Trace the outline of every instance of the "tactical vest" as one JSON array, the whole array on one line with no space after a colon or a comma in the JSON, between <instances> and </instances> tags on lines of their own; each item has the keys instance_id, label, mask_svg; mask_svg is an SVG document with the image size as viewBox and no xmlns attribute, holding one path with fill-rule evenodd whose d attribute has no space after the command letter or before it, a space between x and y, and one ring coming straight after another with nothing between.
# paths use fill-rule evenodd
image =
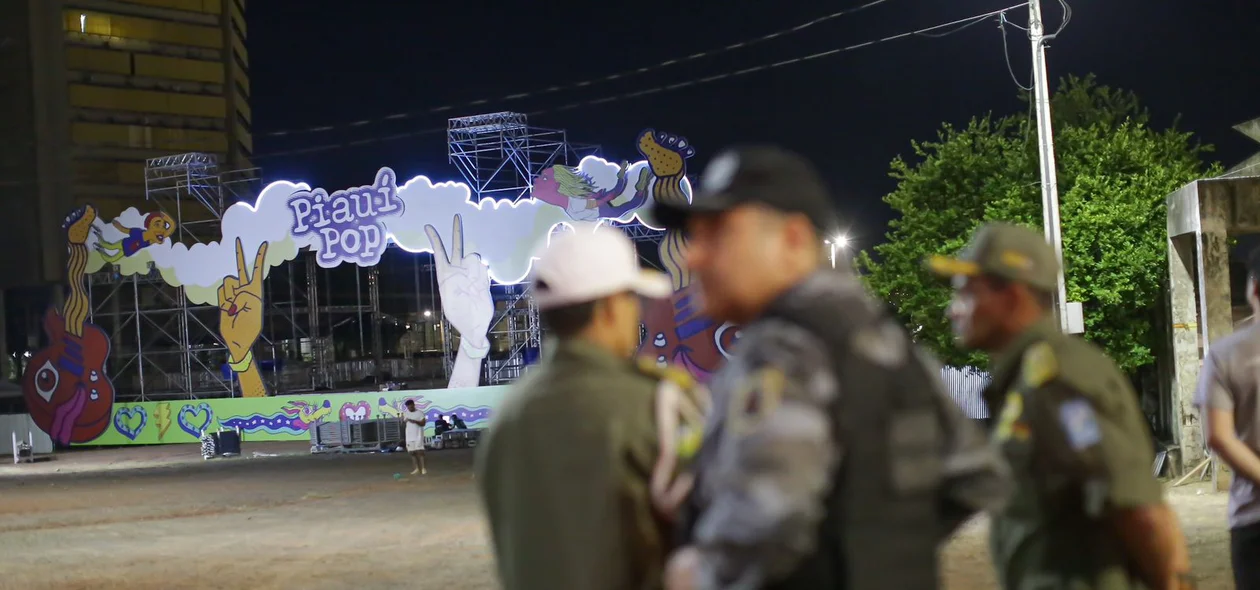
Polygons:
<instances>
[{"instance_id":1,"label":"tactical vest","mask_svg":"<svg viewBox=\"0 0 1260 590\"><path fill-rule=\"evenodd\" d=\"M882 330L893 329L885 314L865 306L840 306L834 298L816 297L793 307L778 305L768 315L806 329L826 345L840 388L832 407L833 435L842 448L841 461L826 502L827 513L818 531L816 550L786 579L766 587L771 589L932 590L938 587L937 554L939 545L948 533L943 530L939 498L944 440L939 403L939 376L930 373L908 335L882 341L895 341L901 350L876 350Z\"/></svg>"}]
</instances>

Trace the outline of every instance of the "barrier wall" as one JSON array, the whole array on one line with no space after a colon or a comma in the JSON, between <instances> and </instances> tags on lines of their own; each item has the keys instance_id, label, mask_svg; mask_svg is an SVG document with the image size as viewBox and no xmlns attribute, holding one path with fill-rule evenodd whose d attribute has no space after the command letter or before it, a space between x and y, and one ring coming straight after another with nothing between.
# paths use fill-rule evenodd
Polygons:
<instances>
[{"instance_id":1,"label":"barrier wall","mask_svg":"<svg viewBox=\"0 0 1260 590\"><path fill-rule=\"evenodd\" d=\"M440 415L457 414L470 427L484 427L506 391L506 385L473 388L376 392L316 394L287 396L115 404L110 423L105 431L87 445L135 445L196 443L203 429L211 430L241 428L246 442L269 441L309 441L308 429L322 422L345 420L353 421L389 416L399 416L407 399L412 399L419 410L424 411L429 421L426 434L432 435L432 425Z\"/></svg>"}]
</instances>

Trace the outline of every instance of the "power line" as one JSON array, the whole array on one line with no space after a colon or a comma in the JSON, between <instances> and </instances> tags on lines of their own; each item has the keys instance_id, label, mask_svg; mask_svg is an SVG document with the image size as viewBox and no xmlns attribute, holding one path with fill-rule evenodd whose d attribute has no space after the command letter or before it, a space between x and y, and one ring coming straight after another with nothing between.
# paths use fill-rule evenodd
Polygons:
<instances>
[{"instance_id":1,"label":"power line","mask_svg":"<svg viewBox=\"0 0 1260 590\"><path fill-rule=\"evenodd\" d=\"M1016 75L1012 66L1007 36L1006 25L1011 23L1006 18L1005 12L999 15L999 29L1001 33L1003 48L1003 52L1007 69L1012 79L1019 88L1024 91L1032 91L1032 85L1027 86L1023 85Z\"/></svg>"},{"instance_id":2,"label":"power line","mask_svg":"<svg viewBox=\"0 0 1260 590\"><path fill-rule=\"evenodd\" d=\"M942 24L798 57L672 84L584 101L574 102L554 108L529 112L528 115L548 114L570 110L586 106L594 106L627 100L700 85L820 59L884 43L990 18L1026 5L1021 4ZM324 151L379 142L390 141L446 132L448 127L444 126L353 141L314 146L253 156L254 160Z\"/></svg>"},{"instance_id":3,"label":"power line","mask_svg":"<svg viewBox=\"0 0 1260 590\"><path fill-rule=\"evenodd\" d=\"M365 119L338 125L326 125L261 133L256 135L260 137L279 137L307 133L318 133L347 128L355 128L377 123L406 119L417 116L437 114L469 107L480 106L494 102L504 102L542 96L564 91L584 88L605 82L616 81L730 52L796 33L813 26L886 3L891 0L872 0L858 6L834 12L791 27L757 37L715 48L665 60L656 64L627 70L603 76L562 85L555 85L533 91L509 94L496 99L484 98L463 103L430 108L425 110L396 113L376 119Z\"/></svg>"}]
</instances>

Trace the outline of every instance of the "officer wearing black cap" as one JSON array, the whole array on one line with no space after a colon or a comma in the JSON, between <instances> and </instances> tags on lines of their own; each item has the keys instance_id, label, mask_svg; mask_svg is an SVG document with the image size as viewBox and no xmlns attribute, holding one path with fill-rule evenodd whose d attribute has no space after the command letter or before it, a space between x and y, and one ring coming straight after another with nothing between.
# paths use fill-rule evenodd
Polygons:
<instances>
[{"instance_id":1,"label":"officer wearing black cap","mask_svg":"<svg viewBox=\"0 0 1260 590\"><path fill-rule=\"evenodd\" d=\"M1163 489L1152 473L1153 444L1129 380L1105 353L1082 339L1062 333L1050 309L1060 270L1056 254L1040 233L1010 223L987 223L978 229L967 248L957 257L933 256L925 262L930 271L953 281L954 293L948 313L959 345L989 352L992 380L984 395L992 416L999 416L992 437L1009 461L1016 487L1008 506L994 515L991 524L991 551L1002 587L1008 590L1032 588L1097 590L1192 589L1187 546L1175 516L1163 499Z\"/></svg>"},{"instance_id":2,"label":"officer wearing black cap","mask_svg":"<svg viewBox=\"0 0 1260 590\"><path fill-rule=\"evenodd\" d=\"M654 205L654 217L660 224L688 232L687 262L700 286L707 315L744 326L736 353L711 381L713 409L694 467L695 487L681 518L685 546L670 558L666 588L821 588L918 590L936 587L938 545L955 527L978 510L997 507L1006 497L1007 481L1003 463L942 389L937 368L916 348L902 328L861 287L854 273L827 270L822 238L837 227L830 196L814 168L799 155L774 147L752 146L722 151L703 172L701 192L689 206Z\"/></svg>"}]
</instances>

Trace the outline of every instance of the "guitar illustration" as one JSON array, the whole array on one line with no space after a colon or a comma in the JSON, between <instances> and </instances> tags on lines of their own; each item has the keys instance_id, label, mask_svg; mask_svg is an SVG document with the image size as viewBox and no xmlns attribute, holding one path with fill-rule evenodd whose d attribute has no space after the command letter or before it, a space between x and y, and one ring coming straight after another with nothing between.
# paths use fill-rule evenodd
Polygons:
<instances>
[{"instance_id":1,"label":"guitar illustration","mask_svg":"<svg viewBox=\"0 0 1260 590\"><path fill-rule=\"evenodd\" d=\"M77 209L66 218L62 228L67 232L68 249L67 278L70 288L62 311L49 308L44 319L44 329L49 339L49 345L33 355L23 375L22 388L28 410L34 422L56 442L64 445L93 441L110 426L115 390L105 371L110 349L110 338L101 328L89 322L90 301L85 284L88 250L86 243L97 215L95 209L89 205Z\"/></svg>"}]
</instances>

